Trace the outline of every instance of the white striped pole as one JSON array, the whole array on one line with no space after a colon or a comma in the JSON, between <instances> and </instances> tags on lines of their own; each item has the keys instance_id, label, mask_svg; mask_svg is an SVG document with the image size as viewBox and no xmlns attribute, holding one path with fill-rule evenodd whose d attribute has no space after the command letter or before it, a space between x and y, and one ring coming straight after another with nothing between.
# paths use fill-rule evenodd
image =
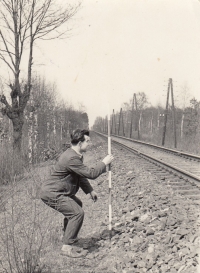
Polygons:
<instances>
[{"instance_id":1,"label":"white striped pole","mask_svg":"<svg viewBox=\"0 0 200 273\"><path fill-rule=\"evenodd\" d=\"M111 190L112 186L111 181L111 164L109 164L108 169L109 173L108 171L109 187L109 225L110 239L111 241L112 225L112 213L111 196ZM108 106L108 154L111 155L111 143L110 126L110 110Z\"/></svg>"}]
</instances>

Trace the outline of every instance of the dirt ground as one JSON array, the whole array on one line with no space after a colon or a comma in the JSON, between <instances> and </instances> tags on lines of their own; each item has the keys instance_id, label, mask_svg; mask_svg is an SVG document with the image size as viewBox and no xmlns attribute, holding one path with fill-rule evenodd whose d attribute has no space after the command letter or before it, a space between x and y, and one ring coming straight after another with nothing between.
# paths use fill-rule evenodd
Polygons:
<instances>
[{"instance_id":1,"label":"dirt ground","mask_svg":"<svg viewBox=\"0 0 200 273\"><path fill-rule=\"evenodd\" d=\"M98 201L95 203L80 190L77 195L82 200L85 213L84 223L79 236L84 248L89 245L87 258L76 259L68 258L60 255L60 250L62 246L62 230L63 216L45 205L38 197L41 184L47 171L47 166L35 169L24 184L23 189L6 205L6 211L0 214L1 220L1 235L3 244L0 251L4 268L9 266L6 244L10 247L10 253L14 245L5 234L10 232L12 238L13 230L16 236L15 243L21 254L30 249L30 253L39 253L39 263L37 268L43 268L43 272L67 273L105 273L109 272L132 273L141 273L145 272L158 273L173 272L184 273L197 273L200 232L199 231L199 206L194 204L189 200L174 192L166 182L155 176L143 166L143 160L123 150L112 147L112 152L115 158L112 167L112 237L110 242L108 227L108 172L102 175L94 181L90 181L98 195ZM102 159L107 153L107 144L98 137L92 136L93 146L85 155L85 163L91 165ZM13 211L15 216L19 215L15 219L12 215ZM14 229L9 227L14 225ZM13 267L17 262L13 262ZM37 273L42 272L38 269Z\"/></svg>"}]
</instances>

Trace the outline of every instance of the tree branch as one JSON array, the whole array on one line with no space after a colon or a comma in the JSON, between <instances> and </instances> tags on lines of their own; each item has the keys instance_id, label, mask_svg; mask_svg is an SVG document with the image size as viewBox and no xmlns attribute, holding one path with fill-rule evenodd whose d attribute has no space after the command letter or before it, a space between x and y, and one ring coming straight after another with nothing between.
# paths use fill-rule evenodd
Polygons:
<instances>
[{"instance_id":1,"label":"tree branch","mask_svg":"<svg viewBox=\"0 0 200 273\"><path fill-rule=\"evenodd\" d=\"M6 42L9 46L10 44L10 48L11 46L14 50L14 46L12 42L11 42L7 39L6 38ZM11 39L10 36L9 38Z\"/></svg>"},{"instance_id":2,"label":"tree branch","mask_svg":"<svg viewBox=\"0 0 200 273\"><path fill-rule=\"evenodd\" d=\"M2 59L8 66L12 71L15 76L15 72L11 65L9 63L1 53L0 54L0 59Z\"/></svg>"},{"instance_id":3,"label":"tree branch","mask_svg":"<svg viewBox=\"0 0 200 273\"><path fill-rule=\"evenodd\" d=\"M48 0L42 7L42 12L40 13L38 19L39 17L38 23L35 30L34 34L34 38L37 33L42 23L49 8L51 1L52 0Z\"/></svg>"},{"instance_id":4,"label":"tree branch","mask_svg":"<svg viewBox=\"0 0 200 273\"><path fill-rule=\"evenodd\" d=\"M48 11L46 7L46 10L42 12L44 16L41 16L40 20L37 25L34 34L34 38L35 40L45 36L52 32L56 29L58 28L66 22L72 17L74 16L80 6L80 2L75 8L71 8L70 10L65 9L63 12L60 12L60 8L55 11L49 11L49 6L48 7ZM65 32L60 33L58 37L67 32L68 31L63 31ZM50 5L53 2L50 0L48 0L48 4Z\"/></svg>"},{"instance_id":5,"label":"tree branch","mask_svg":"<svg viewBox=\"0 0 200 273\"><path fill-rule=\"evenodd\" d=\"M64 39L67 37L61 37L63 36L69 31L71 30L66 30L65 32L59 33L53 37L44 38L42 37L46 36L46 34L40 35L42 36L36 36L38 37L34 40L38 39L45 40L54 40L59 38L60 39Z\"/></svg>"},{"instance_id":6,"label":"tree branch","mask_svg":"<svg viewBox=\"0 0 200 273\"><path fill-rule=\"evenodd\" d=\"M0 49L0 51L8 53L7 50ZM9 51L9 53L15 56L15 54L14 53Z\"/></svg>"},{"instance_id":7,"label":"tree branch","mask_svg":"<svg viewBox=\"0 0 200 273\"><path fill-rule=\"evenodd\" d=\"M13 55L11 55L9 50L5 39L0 29L0 35L2 38L4 44L7 52L10 57L12 63L15 68L15 66L14 62L12 56Z\"/></svg>"},{"instance_id":8,"label":"tree branch","mask_svg":"<svg viewBox=\"0 0 200 273\"><path fill-rule=\"evenodd\" d=\"M21 58L23 53L24 44L25 40L29 37L27 36L26 35L27 31L29 27L29 23L31 14L31 11L30 11L28 16L28 18L24 12L24 16L26 19L22 24L22 22L20 23L21 25L19 29L20 45L19 59L19 63L21 62ZM21 13L23 10L23 6L21 6ZM21 5L23 2L22 0ZM19 16L22 16L22 12L21 15Z\"/></svg>"},{"instance_id":9,"label":"tree branch","mask_svg":"<svg viewBox=\"0 0 200 273\"><path fill-rule=\"evenodd\" d=\"M9 13L12 14L12 10L13 10L9 4L8 4L6 0L2 0L2 3ZM12 7L13 5L13 1L11 1L12 3Z\"/></svg>"},{"instance_id":10,"label":"tree branch","mask_svg":"<svg viewBox=\"0 0 200 273\"><path fill-rule=\"evenodd\" d=\"M2 11L0 11L1 15L2 15L3 19L7 26L9 30L13 33L14 33L14 31L10 25L5 15Z\"/></svg>"},{"instance_id":11,"label":"tree branch","mask_svg":"<svg viewBox=\"0 0 200 273\"><path fill-rule=\"evenodd\" d=\"M29 99L30 95L30 91L32 87L33 86L29 86L29 88L26 84L24 87L24 91L22 95L22 99L20 105L20 106L22 109L23 110L24 110Z\"/></svg>"}]
</instances>

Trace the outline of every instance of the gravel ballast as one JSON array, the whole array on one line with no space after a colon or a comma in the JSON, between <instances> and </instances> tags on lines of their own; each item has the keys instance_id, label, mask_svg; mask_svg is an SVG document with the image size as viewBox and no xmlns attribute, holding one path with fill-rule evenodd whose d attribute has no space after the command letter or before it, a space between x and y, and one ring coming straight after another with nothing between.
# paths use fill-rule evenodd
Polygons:
<instances>
[{"instance_id":1,"label":"gravel ballast","mask_svg":"<svg viewBox=\"0 0 200 273\"><path fill-rule=\"evenodd\" d=\"M85 213L84 223L80 233L80 240L88 251L86 258L78 259L73 259L61 256L60 251L62 245L61 238L62 234L61 231L63 218L62 215L52 210L41 202L39 199L36 199L37 209L43 211L43 218L47 217L51 220L48 226L49 232L54 235L54 239L49 241L49 247L47 241L41 255L40 262L46 266L48 272L68 272L72 273L85 272L91 273L104 272L141 273L145 272L158 273L173 272L184 273L198 273L198 258L200 233L199 230L199 206L192 203L192 200L186 198L173 191L167 183L145 169L142 164L143 160L132 154L124 150L112 146L112 153L115 158L112 164L112 237L110 242L108 227L108 172L102 175L94 181L90 181L98 195L98 200L95 204L90 198L80 191L77 195L83 202L83 206ZM102 159L107 153L107 144L98 136L92 135L93 148L85 154L85 160L86 164L94 163Z\"/></svg>"}]
</instances>

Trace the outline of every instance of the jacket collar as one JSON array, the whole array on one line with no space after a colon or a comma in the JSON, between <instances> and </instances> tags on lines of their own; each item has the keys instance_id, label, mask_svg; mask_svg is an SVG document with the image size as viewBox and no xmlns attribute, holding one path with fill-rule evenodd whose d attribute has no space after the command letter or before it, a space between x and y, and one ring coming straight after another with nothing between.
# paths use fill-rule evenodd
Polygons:
<instances>
[{"instance_id":1,"label":"jacket collar","mask_svg":"<svg viewBox=\"0 0 200 273\"><path fill-rule=\"evenodd\" d=\"M80 159L84 158L83 157L83 154L80 153L76 151L71 147L72 150L78 155L79 155Z\"/></svg>"}]
</instances>

